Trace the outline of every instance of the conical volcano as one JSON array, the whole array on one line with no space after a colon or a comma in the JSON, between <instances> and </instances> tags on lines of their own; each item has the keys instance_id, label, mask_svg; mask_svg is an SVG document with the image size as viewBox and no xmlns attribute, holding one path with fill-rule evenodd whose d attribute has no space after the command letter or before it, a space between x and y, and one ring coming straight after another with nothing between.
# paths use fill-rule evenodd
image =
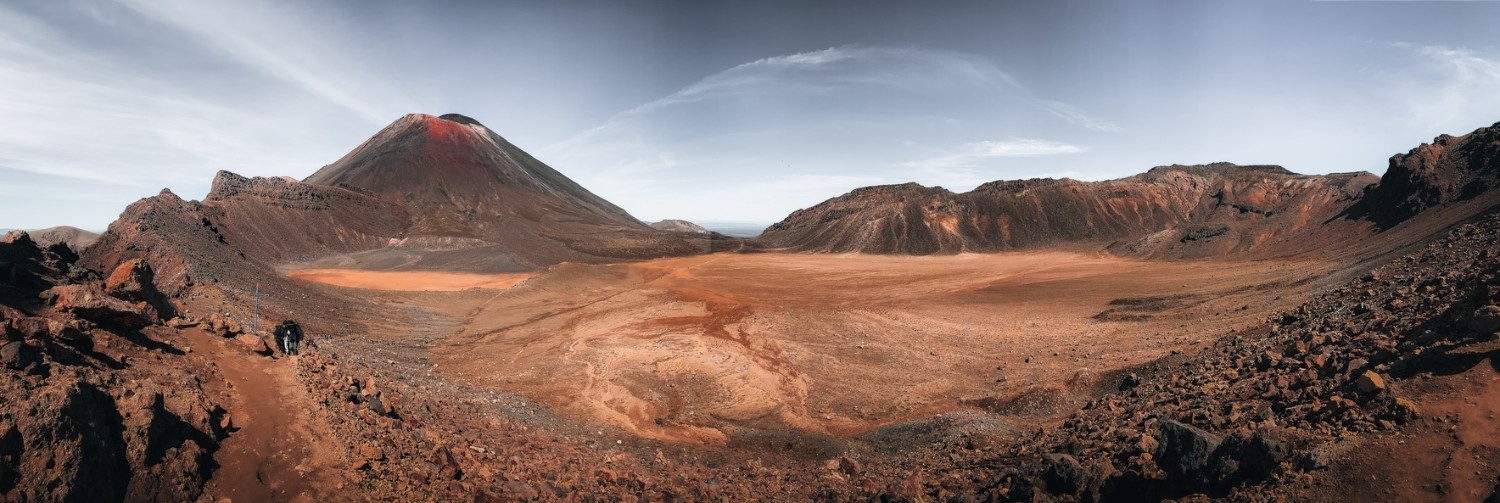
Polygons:
<instances>
[{"instance_id":1,"label":"conical volcano","mask_svg":"<svg viewBox=\"0 0 1500 503\"><path fill-rule=\"evenodd\" d=\"M620 231L650 231L648 226L516 147L472 118L456 114L438 115L410 114L392 123L344 157L313 174L305 183L353 187L407 208L411 219L406 235L472 238L501 243L519 235L592 233Z\"/></svg>"}]
</instances>

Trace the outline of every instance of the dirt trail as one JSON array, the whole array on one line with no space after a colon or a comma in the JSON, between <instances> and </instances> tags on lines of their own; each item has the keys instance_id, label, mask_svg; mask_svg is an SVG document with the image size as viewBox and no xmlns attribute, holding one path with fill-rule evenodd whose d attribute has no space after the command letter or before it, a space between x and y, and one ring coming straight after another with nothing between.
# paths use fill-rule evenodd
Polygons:
<instances>
[{"instance_id":1,"label":"dirt trail","mask_svg":"<svg viewBox=\"0 0 1500 503\"><path fill-rule=\"evenodd\" d=\"M295 362L290 359L271 359L254 354L232 339L221 339L196 328L185 332L192 344L217 365L227 385L231 401L227 405L234 429L214 458L220 466L206 486L201 501L283 501L310 502L326 499L347 483L340 469L346 466L342 444L329 436L330 429L312 413L318 408L297 378Z\"/></svg>"}]
</instances>

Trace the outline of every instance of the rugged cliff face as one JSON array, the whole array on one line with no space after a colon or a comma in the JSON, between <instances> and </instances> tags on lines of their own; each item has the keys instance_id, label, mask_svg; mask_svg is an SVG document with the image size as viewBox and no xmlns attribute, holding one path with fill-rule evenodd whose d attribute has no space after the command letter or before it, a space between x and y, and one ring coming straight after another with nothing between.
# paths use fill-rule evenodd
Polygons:
<instances>
[{"instance_id":1,"label":"rugged cliff face","mask_svg":"<svg viewBox=\"0 0 1500 503\"><path fill-rule=\"evenodd\" d=\"M1388 168L1377 186L1348 211L1351 217L1374 221L1382 228L1389 228L1401 223L1430 208L1479 198L1500 185L1500 122L1490 127L1480 128L1463 136L1440 135L1430 143L1425 143L1404 154L1397 154L1391 157Z\"/></svg>"},{"instance_id":2,"label":"rugged cliff face","mask_svg":"<svg viewBox=\"0 0 1500 503\"><path fill-rule=\"evenodd\" d=\"M230 242L249 256L275 262L310 259L337 253L355 252L387 246L392 239L402 236L408 222L405 208L354 189L302 183L288 178L247 178L221 170L202 204L203 216Z\"/></svg>"},{"instance_id":3,"label":"rugged cliff face","mask_svg":"<svg viewBox=\"0 0 1500 503\"><path fill-rule=\"evenodd\" d=\"M258 262L229 242L216 224L208 218L204 203L184 200L168 190L163 190L160 194L132 203L89 250L82 257L79 265L97 271L110 271L129 260L141 259L155 267L157 286L170 295L178 295L196 283L214 283L236 271L253 274L275 273L270 267Z\"/></svg>"},{"instance_id":4,"label":"rugged cliff face","mask_svg":"<svg viewBox=\"0 0 1500 503\"><path fill-rule=\"evenodd\" d=\"M912 184L863 188L795 213L771 227L758 239L767 246L799 251L921 254L995 251L1047 247L1107 247L1121 254L1157 257L1198 257L1246 250L1282 239L1345 210L1376 177L1367 173L1303 176L1275 166L1243 166L1215 164L1203 166L1165 166L1132 177L1102 182L1044 179L990 182L964 194Z\"/></svg>"}]
</instances>

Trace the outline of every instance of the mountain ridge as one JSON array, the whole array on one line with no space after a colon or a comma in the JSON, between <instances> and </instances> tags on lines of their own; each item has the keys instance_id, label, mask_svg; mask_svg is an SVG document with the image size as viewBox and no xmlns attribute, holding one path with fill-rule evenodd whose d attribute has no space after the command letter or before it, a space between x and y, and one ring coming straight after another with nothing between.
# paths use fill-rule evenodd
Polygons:
<instances>
[{"instance_id":1,"label":"mountain ridge","mask_svg":"<svg viewBox=\"0 0 1500 503\"><path fill-rule=\"evenodd\" d=\"M794 213L768 228L758 241L768 248L792 251L918 254L1000 251L1074 245L1095 246L1123 254L1148 257L1188 258L1243 251L1336 214L1377 180L1372 173L1300 175L1276 166L1245 166L1219 164L1159 166L1134 176L1097 182L1062 179L994 180L962 193L911 183L860 188ZM1205 234L1216 242L1213 246L1183 245ZM1219 225L1244 224L1218 233ZM1214 225L1208 232L1197 228Z\"/></svg>"}]
</instances>

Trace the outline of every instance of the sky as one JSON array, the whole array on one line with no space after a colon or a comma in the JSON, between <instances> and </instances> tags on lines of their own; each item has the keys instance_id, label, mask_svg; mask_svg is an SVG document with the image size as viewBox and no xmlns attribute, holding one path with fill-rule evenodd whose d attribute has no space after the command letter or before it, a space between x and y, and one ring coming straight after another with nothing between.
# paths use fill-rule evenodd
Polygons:
<instances>
[{"instance_id":1,"label":"sky","mask_svg":"<svg viewBox=\"0 0 1500 503\"><path fill-rule=\"evenodd\" d=\"M518 146L646 222L675 217L702 223L773 223L794 211L863 186L914 181L962 192L991 180L1044 177L1098 180L1125 177L1159 165L1208 163L1279 164L1302 174L1385 170L1388 158L1442 134L1462 134L1500 121L1500 2L961 2L809 1L785 2L646 1L486 2L167 0L15 0L0 5L0 229L67 225L102 231L129 203L167 188L187 199L202 199L218 169L250 176L309 176L406 113L460 113L477 119Z\"/></svg>"}]
</instances>

